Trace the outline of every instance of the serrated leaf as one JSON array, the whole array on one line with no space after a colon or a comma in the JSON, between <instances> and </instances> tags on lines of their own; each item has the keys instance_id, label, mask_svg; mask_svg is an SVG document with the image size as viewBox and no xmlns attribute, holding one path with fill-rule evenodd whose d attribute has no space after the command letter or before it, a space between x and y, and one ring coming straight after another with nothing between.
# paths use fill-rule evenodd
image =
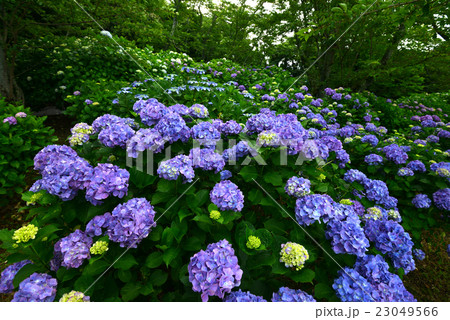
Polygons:
<instances>
[{"instance_id":1,"label":"serrated leaf","mask_svg":"<svg viewBox=\"0 0 450 320\"><path fill-rule=\"evenodd\" d=\"M131 253L127 253L121 257L114 265L113 267L116 269L128 270L129 269L135 265L139 264Z\"/></svg>"},{"instance_id":2,"label":"serrated leaf","mask_svg":"<svg viewBox=\"0 0 450 320\"><path fill-rule=\"evenodd\" d=\"M315 277L315 273L313 270L303 268L305 269L303 269L299 271L293 271L289 276L291 279L297 282L301 282L303 283L308 282L312 282L312 281Z\"/></svg>"},{"instance_id":3,"label":"serrated leaf","mask_svg":"<svg viewBox=\"0 0 450 320\"><path fill-rule=\"evenodd\" d=\"M160 266L162 264L163 260L163 255L161 252L157 251L150 254L147 258L145 262L145 266L146 266L149 268L156 268Z\"/></svg>"},{"instance_id":4,"label":"serrated leaf","mask_svg":"<svg viewBox=\"0 0 450 320\"><path fill-rule=\"evenodd\" d=\"M154 286L160 286L164 284L167 281L168 277L168 273L161 271L163 270L158 269L151 273L151 274L148 281Z\"/></svg>"},{"instance_id":5,"label":"serrated leaf","mask_svg":"<svg viewBox=\"0 0 450 320\"><path fill-rule=\"evenodd\" d=\"M179 255L181 249L172 247L170 248L168 248L163 254L163 260L167 267L172 262L175 257Z\"/></svg>"}]
</instances>

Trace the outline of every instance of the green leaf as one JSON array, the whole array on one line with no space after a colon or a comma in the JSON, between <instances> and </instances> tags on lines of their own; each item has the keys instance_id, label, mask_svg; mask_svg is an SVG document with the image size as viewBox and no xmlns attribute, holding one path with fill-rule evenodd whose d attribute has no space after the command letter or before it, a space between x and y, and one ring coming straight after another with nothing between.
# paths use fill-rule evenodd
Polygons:
<instances>
[{"instance_id":1,"label":"green leaf","mask_svg":"<svg viewBox=\"0 0 450 320\"><path fill-rule=\"evenodd\" d=\"M309 269L303 269L301 270L292 272L289 276L291 279L297 282L301 282L303 283L308 282L312 282L312 281L315 277L315 273L313 270Z\"/></svg>"},{"instance_id":2,"label":"green leaf","mask_svg":"<svg viewBox=\"0 0 450 320\"><path fill-rule=\"evenodd\" d=\"M36 272L43 271L40 266L39 266L35 264L28 264L24 266L23 266L16 274L13 280L14 289L15 288L17 288L21 282L27 278L32 274Z\"/></svg>"},{"instance_id":3,"label":"green leaf","mask_svg":"<svg viewBox=\"0 0 450 320\"><path fill-rule=\"evenodd\" d=\"M135 265L139 264L131 253L127 253L121 257L114 265L115 270L116 269L127 270L134 266Z\"/></svg>"},{"instance_id":4,"label":"green leaf","mask_svg":"<svg viewBox=\"0 0 450 320\"><path fill-rule=\"evenodd\" d=\"M248 199L250 200L252 204L259 204L263 197L263 193L262 192L259 188L257 190L256 188L249 191Z\"/></svg>"},{"instance_id":5,"label":"green leaf","mask_svg":"<svg viewBox=\"0 0 450 320\"><path fill-rule=\"evenodd\" d=\"M171 181L164 179L160 179L160 180L157 185L157 191L165 193L170 192L170 191L175 189L176 185L176 183L175 181Z\"/></svg>"},{"instance_id":6,"label":"green leaf","mask_svg":"<svg viewBox=\"0 0 450 320\"><path fill-rule=\"evenodd\" d=\"M134 299L138 296L139 296L142 285L141 283L133 282L131 283L127 283L121 290L121 294L123 301L130 301Z\"/></svg>"},{"instance_id":7,"label":"green leaf","mask_svg":"<svg viewBox=\"0 0 450 320\"><path fill-rule=\"evenodd\" d=\"M163 254L163 260L168 267L171 262L176 258L175 257L179 255L181 249L172 247L170 248L168 248Z\"/></svg>"},{"instance_id":8,"label":"green leaf","mask_svg":"<svg viewBox=\"0 0 450 320\"><path fill-rule=\"evenodd\" d=\"M271 184L275 186L281 186L283 183L281 175L276 171L270 171L264 174L264 181Z\"/></svg>"},{"instance_id":9,"label":"green leaf","mask_svg":"<svg viewBox=\"0 0 450 320\"><path fill-rule=\"evenodd\" d=\"M186 251L198 251L201 249L202 245L202 243L199 238L195 237L188 237L183 243L183 249Z\"/></svg>"},{"instance_id":10,"label":"green leaf","mask_svg":"<svg viewBox=\"0 0 450 320\"><path fill-rule=\"evenodd\" d=\"M110 265L110 264L103 260L97 260L91 264L91 263L87 265L83 271L83 274L91 276L97 275L101 273L107 269Z\"/></svg>"},{"instance_id":11,"label":"green leaf","mask_svg":"<svg viewBox=\"0 0 450 320\"><path fill-rule=\"evenodd\" d=\"M334 293L331 287L323 283L318 283L314 288L314 296L317 300L318 299L326 298L333 295Z\"/></svg>"},{"instance_id":12,"label":"green leaf","mask_svg":"<svg viewBox=\"0 0 450 320\"><path fill-rule=\"evenodd\" d=\"M258 178L258 174L256 168L253 166L244 166L239 173L242 177L246 182L252 181L252 179L256 179L255 180Z\"/></svg>"},{"instance_id":13,"label":"green leaf","mask_svg":"<svg viewBox=\"0 0 450 320\"><path fill-rule=\"evenodd\" d=\"M174 197L173 196L171 193L164 193L158 192L153 195L151 201L152 205L155 205L164 202L166 202Z\"/></svg>"},{"instance_id":14,"label":"green leaf","mask_svg":"<svg viewBox=\"0 0 450 320\"><path fill-rule=\"evenodd\" d=\"M157 269L151 274L148 281L154 286L160 286L164 284L167 281L168 277L168 273L161 271L163 270Z\"/></svg>"},{"instance_id":15,"label":"green leaf","mask_svg":"<svg viewBox=\"0 0 450 320\"><path fill-rule=\"evenodd\" d=\"M146 258L145 265L146 266L149 268L156 268L160 266L162 264L163 260L163 255L161 252L157 251L152 253Z\"/></svg>"}]
</instances>

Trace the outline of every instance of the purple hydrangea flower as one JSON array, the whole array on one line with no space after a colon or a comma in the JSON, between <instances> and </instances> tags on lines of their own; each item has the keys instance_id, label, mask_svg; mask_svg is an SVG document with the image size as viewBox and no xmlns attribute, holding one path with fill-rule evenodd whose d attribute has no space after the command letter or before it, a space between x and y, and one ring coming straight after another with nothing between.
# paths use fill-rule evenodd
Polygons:
<instances>
[{"instance_id":1,"label":"purple hydrangea flower","mask_svg":"<svg viewBox=\"0 0 450 320\"><path fill-rule=\"evenodd\" d=\"M216 184L210 193L210 199L220 210L225 211L223 210L241 211L244 205L244 197L242 191L235 184L228 180L223 180Z\"/></svg>"},{"instance_id":2,"label":"purple hydrangea flower","mask_svg":"<svg viewBox=\"0 0 450 320\"><path fill-rule=\"evenodd\" d=\"M164 140L169 140L171 144L176 141L180 140L184 142L188 141L191 135L191 131L179 114L171 112L162 117L162 118L154 128L159 131Z\"/></svg>"},{"instance_id":3,"label":"purple hydrangea flower","mask_svg":"<svg viewBox=\"0 0 450 320\"><path fill-rule=\"evenodd\" d=\"M310 181L307 179L295 176L294 176L288 179L285 187L285 191L288 195L293 196L297 198L304 196L310 193Z\"/></svg>"},{"instance_id":4,"label":"purple hydrangea flower","mask_svg":"<svg viewBox=\"0 0 450 320\"><path fill-rule=\"evenodd\" d=\"M367 143L373 146L374 147L378 144L379 140L378 139L375 135L367 135L363 137L362 136L361 142L363 143Z\"/></svg>"},{"instance_id":5,"label":"purple hydrangea flower","mask_svg":"<svg viewBox=\"0 0 450 320\"><path fill-rule=\"evenodd\" d=\"M177 180L180 174L183 176L185 182L191 182L195 176L192 161L188 156L184 155L179 155L171 159L161 162L157 170L158 175L162 178L169 180Z\"/></svg>"},{"instance_id":6,"label":"purple hydrangea flower","mask_svg":"<svg viewBox=\"0 0 450 320\"><path fill-rule=\"evenodd\" d=\"M397 175L402 177L405 176L414 176L414 172L410 169L407 167L403 167L398 170Z\"/></svg>"},{"instance_id":7,"label":"purple hydrangea flower","mask_svg":"<svg viewBox=\"0 0 450 320\"><path fill-rule=\"evenodd\" d=\"M51 277L50 275L42 273L33 273L32 275L20 283L19 290L15 293L14 298L10 301L15 302L52 302L56 295L57 280Z\"/></svg>"},{"instance_id":8,"label":"purple hydrangea flower","mask_svg":"<svg viewBox=\"0 0 450 320\"><path fill-rule=\"evenodd\" d=\"M436 191L433 195L433 199L435 204L438 209L450 211L450 188L445 188L447 189L443 189Z\"/></svg>"},{"instance_id":9,"label":"purple hydrangea flower","mask_svg":"<svg viewBox=\"0 0 450 320\"><path fill-rule=\"evenodd\" d=\"M268 302L261 296L257 296L249 292L242 292L240 288L238 291L233 291L222 301L227 302Z\"/></svg>"},{"instance_id":10,"label":"purple hydrangea flower","mask_svg":"<svg viewBox=\"0 0 450 320\"><path fill-rule=\"evenodd\" d=\"M24 266L28 264L33 263L29 260L25 260L12 264L2 271L0 278L0 293L6 294L12 292L14 289L13 281L18 271Z\"/></svg>"},{"instance_id":11,"label":"purple hydrangea flower","mask_svg":"<svg viewBox=\"0 0 450 320\"><path fill-rule=\"evenodd\" d=\"M23 118L27 117L27 114L24 112L19 112L15 114L15 118Z\"/></svg>"},{"instance_id":12,"label":"purple hydrangea flower","mask_svg":"<svg viewBox=\"0 0 450 320\"><path fill-rule=\"evenodd\" d=\"M273 127L275 120L275 112L271 112L270 110L266 109L261 109L259 114L254 115L246 121L246 127L248 134L258 133L265 130L269 130Z\"/></svg>"},{"instance_id":13,"label":"purple hydrangea flower","mask_svg":"<svg viewBox=\"0 0 450 320\"><path fill-rule=\"evenodd\" d=\"M351 169L347 171L344 176L344 180L349 183L358 182L362 183L363 181L367 179L367 176L363 173L360 171L356 169Z\"/></svg>"},{"instance_id":14,"label":"purple hydrangea flower","mask_svg":"<svg viewBox=\"0 0 450 320\"><path fill-rule=\"evenodd\" d=\"M347 267L346 267L338 272L339 276L334 282L332 286L340 300L344 302L370 302L375 300L372 296L373 289L370 283L355 270Z\"/></svg>"},{"instance_id":15,"label":"purple hydrangea flower","mask_svg":"<svg viewBox=\"0 0 450 320\"><path fill-rule=\"evenodd\" d=\"M93 242L92 238L88 236L83 232L78 229L76 231L63 238L56 243L54 249L54 256L53 260L51 264L54 271L58 269L60 265L68 269L73 268L79 268L83 263L85 259L90 259L90 248Z\"/></svg>"},{"instance_id":16,"label":"purple hydrangea flower","mask_svg":"<svg viewBox=\"0 0 450 320\"><path fill-rule=\"evenodd\" d=\"M186 106L182 104L176 104L168 107L169 111L179 114L180 116L184 116L189 114L189 108Z\"/></svg>"},{"instance_id":17,"label":"purple hydrangea flower","mask_svg":"<svg viewBox=\"0 0 450 320\"><path fill-rule=\"evenodd\" d=\"M228 170L224 170L220 172L220 179L223 180L227 180L232 177L232 173Z\"/></svg>"},{"instance_id":18,"label":"purple hydrangea flower","mask_svg":"<svg viewBox=\"0 0 450 320\"><path fill-rule=\"evenodd\" d=\"M414 160L410 162L407 165L408 168L415 172L426 172L426 168L424 164L419 160Z\"/></svg>"},{"instance_id":19,"label":"purple hydrangea flower","mask_svg":"<svg viewBox=\"0 0 450 320\"><path fill-rule=\"evenodd\" d=\"M392 161L396 164L404 164L408 158L408 155L396 144L392 144L387 146L385 146L382 151L386 154L386 158L391 161Z\"/></svg>"},{"instance_id":20,"label":"purple hydrangea flower","mask_svg":"<svg viewBox=\"0 0 450 320\"><path fill-rule=\"evenodd\" d=\"M127 141L127 153L128 157L134 158L138 158L140 152L142 152L148 149L155 153L161 152L164 148L165 140L157 129L151 128L153 129L139 129L133 137Z\"/></svg>"},{"instance_id":21,"label":"purple hydrangea flower","mask_svg":"<svg viewBox=\"0 0 450 320\"><path fill-rule=\"evenodd\" d=\"M94 168L92 173L88 180L86 190L86 199L94 205L102 204L104 199L105 199L111 195L120 198L124 197L128 191L128 184L130 175L128 171L124 169L121 169L117 166L110 164L104 164L100 163Z\"/></svg>"},{"instance_id":22,"label":"purple hydrangea flower","mask_svg":"<svg viewBox=\"0 0 450 320\"><path fill-rule=\"evenodd\" d=\"M221 133L225 135L226 136L231 135L235 135L239 134L242 130L242 128L237 122L233 120L229 120L221 126Z\"/></svg>"},{"instance_id":23,"label":"purple hydrangea flower","mask_svg":"<svg viewBox=\"0 0 450 320\"><path fill-rule=\"evenodd\" d=\"M364 230L360 227L360 220L355 213L344 220L331 219L328 223L327 228L326 237L331 240L332 247L335 253L340 254L354 254L358 256L364 256L370 245L368 240L364 234Z\"/></svg>"},{"instance_id":24,"label":"purple hydrangea flower","mask_svg":"<svg viewBox=\"0 0 450 320\"><path fill-rule=\"evenodd\" d=\"M368 199L377 203L378 204L382 204L385 199L389 196L389 191L386 185L383 181L379 180L375 180L367 179L363 181L363 185L366 191L366 195Z\"/></svg>"},{"instance_id":25,"label":"purple hydrangea flower","mask_svg":"<svg viewBox=\"0 0 450 320\"><path fill-rule=\"evenodd\" d=\"M420 261L424 260L426 256L423 250L419 249L414 249L413 252L414 257L418 260Z\"/></svg>"},{"instance_id":26,"label":"purple hydrangea flower","mask_svg":"<svg viewBox=\"0 0 450 320\"><path fill-rule=\"evenodd\" d=\"M88 99L87 98L84 102L88 105L92 104L94 102L92 100Z\"/></svg>"},{"instance_id":27,"label":"purple hydrangea flower","mask_svg":"<svg viewBox=\"0 0 450 320\"><path fill-rule=\"evenodd\" d=\"M295 213L297 222L301 225L309 225L317 221L324 216L326 217L333 216L333 207L329 197L324 195L318 194L314 194L310 195L307 195L298 199L297 198Z\"/></svg>"},{"instance_id":28,"label":"purple hydrangea flower","mask_svg":"<svg viewBox=\"0 0 450 320\"><path fill-rule=\"evenodd\" d=\"M127 122L127 119L122 118L114 115L109 114L105 114L105 115L99 117L94 120L92 124L92 128L93 128L95 132L99 132L103 129L110 127L112 124L119 123Z\"/></svg>"},{"instance_id":29,"label":"purple hydrangea flower","mask_svg":"<svg viewBox=\"0 0 450 320\"><path fill-rule=\"evenodd\" d=\"M189 157L192 161L193 168L200 168L204 170L214 170L216 174L223 169L225 165L225 161L220 153L216 153L211 149L206 149L194 148L190 150Z\"/></svg>"},{"instance_id":30,"label":"purple hydrangea flower","mask_svg":"<svg viewBox=\"0 0 450 320\"><path fill-rule=\"evenodd\" d=\"M211 146L215 146L216 142L220 140L221 136L220 132L209 122L201 122L201 123L194 125L191 130L192 134L192 138L196 140L202 145Z\"/></svg>"},{"instance_id":31,"label":"purple hydrangea flower","mask_svg":"<svg viewBox=\"0 0 450 320\"><path fill-rule=\"evenodd\" d=\"M108 212L103 215L96 216L88 222L87 226L86 224L85 234L91 237L98 236L102 235L104 230L108 228L111 218L111 213Z\"/></svg>"},{"instance_id":32,"label":"purple hydrangea flower","mask_svg":"<svg viewBox=\"0 0 450 320\"><path fill-rule=\"evenodd\" d=\"M341 168L345 168L345 165L350 162L350 157L348 153L343 149L335 152L336 156L336 158L339 162L339 167Z\"/></svg>"},{"instance_id":33,"label":"purple hydrangea flower","mask_svg":"<svg viewBox=\"0 0 450 320\"><path fill-rule=\"evenodd\" d=\"M149 126L153 125L159 122L159 121L163 116L169 112L168 108L163 104L159 102L153 102L149 103L147 102L145 106L140 110L139 115L141 119L142 123L143 123Z\"/></svg>"},{"instance_id":34,"label":"purple hydrangea flower","mask_svg":"<svg viewBox=\"0 0 450 320\"><path fill-rule=\"evenodd\" d=\"M6 118L3 121L3 123L9 123L11 125L16 125L17 123L17 121L15 117L11 116Z\"/></svg>"},{"instance_id":35,"label":"purple hydrangea flower","mask_svg":"<svg viewBox=\"0 0 450 320\"><path fill-rule=\"evenodd\" d=\"M320 139L327 147L328 147L329 151L335 151L335 152L340 150L343 148L342 143L341 141L336 138L332 136L325 136Z\"/></svg>"},{"instance_id":36,"label":"purple hydrangea flower","mask_svg":"<svg viewBox=\"0 0 450 320\"><path fill-rule=\"evenodd\" d=\"M189 109L189 114L194 118L207 118L209 114L208 110L204 105L200 104L193 104Z\"/></svg>"},{"instance_id":37,"label":"purple hydrangea flower","mask_svg":"<svg viewBox=\"0 0 450 320\"><path fill-rule=\"evenodd\" d=\"M272 302L316 302L316 300L310 295L303 291L299 289L295 290L296 289L291 289L287 287L281 287L278 292L273 293Z\"/></svg>"},{"instance_id":38,"label":"purple hydrangea flower","mask_svg":"<svg viewBox=\"0 0 450 320\"><path fill-rule=\"evenodd\" d=\"M125 247L136 248L142 239L147 237L152 227L157 226L154 220L155 212L151 203L144 198L134 198L115 207L111 214L111 218L108 224L106 233L111 241L119 243L121 247Z\"/></svg>"},{"instance_id":39,"label":"purple hydrangea flower","mask_svg":"<svg viewBox=\"0 0 450 320\"><path fill-rule=\"evenodd\" d=\"M421 139L418 139L414 140L414 143L418 145L419 145L419 144L424 146L427 145L427 141Z\"/></svg>"},{"instance_id":40,"label":"purple hydrangea flower","mask_svg":"<svg viewBox=\"0 0 450 320\"><path fill-rule=\"evenodd\" d=\"M375 247L384 254L387 254L392 260L395 268L404 268L405 274L415 269L415 264L412 255L412 246L414 245L409 235L398 222L391 220L371 220L366 221L365 229L365 233L369 240L375 243Z\"/></svg>"},{"instance_id":41,"label":"purple hydrangea flower","mask_svg":"<svg viewBox=\"0 0 450 320\"><path fill-rule=\"evenodd\" d=\"M98 140L104 145L111 148L118 146L122 148L125 148L128 140L134 136L135 132L129 125L123 122L116 123L112 123L107 127L101 130L98 136Z\"/></svg>"},{"instance_id":42,"label":"purple hydrangea flower","mask_svg":"<svg viewBox=\"0 0 450 320\"><path fill-rule=\"evenodd\" d=\"M75 150L65 145L50 145L45 147L37 153L34 159L34 169L39 171L42 173L46 166L50 164L57 158L61 156L65 156L69 158L79 157L78 156Z\"/></svg>"},{"instance_id":43,"label":"purple hydrangea flower","mask_svg":"<svg viewBox=\"0 0 450 320\"><path fill-rule=\"evenodd\" d=\"M238 264L238 260L232 247L227 240L224 239L216 243L209 244L205 251L202 250L190 258L190 262L188 266L189 280L193 286L193 291L197 292L201 292L202 301L206 302L210 296L217 296L222 299L226 293L230 293L233 288L239 286L243 272Z\"/></svg>"},{"instance_id":44,"label":"purple hydrangea flower","mask_svg":"<svg viewBox=\"0 0 450 320\"><path fill-rule=\"evenodd\" d=\"M240 142L231 148L229 149L225 149L222 154L223 157L225 161L229 162L229 161L233 162L238 160L243 157L249 154L254 154L256 151L250 147L246 141L240 141Z\"/></svg>"},{"instance_id":45,"label":"purple hydrangea flower","mask_svg":"<svg viewBox=\"0 0 450 320\"><path fill-rule=\"evenodd\" d=\"M383 158L380 156L376 154L370 154L366 156L365 156L364 160L367 164L372 166L373 165L381 165L383 162Z\"/></svg>"},{"instance_id":46,"label":"purple hydrangea flower","mask_svg":"<svg viewBox=\"0 0 450 320\"><path fill-rule=\"evenodd\" d=\"M430 135L426 138L428 142L433 143L438 143L439 141L439 137L435 135Z\"/></svg>"}]
</instances>

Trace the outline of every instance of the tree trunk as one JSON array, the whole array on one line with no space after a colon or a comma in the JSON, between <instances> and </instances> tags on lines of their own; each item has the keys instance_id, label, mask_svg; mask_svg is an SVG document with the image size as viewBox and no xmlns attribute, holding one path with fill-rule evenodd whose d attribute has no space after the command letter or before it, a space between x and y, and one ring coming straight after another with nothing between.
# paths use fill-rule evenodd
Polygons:
<instances>
[{"instance_id":1,"label":"tree trunk","mask_svg":"<svg viewBox=\"0 0 450 320\"><path fill-rule=\"evenodd\" d=\"M24 98L23 93L21 89L17 84L14 75L14 65L9 65L6 59L6 55L4 49L4 47L0 45L0 95L5 97L8 101L20 101L24 102Z\"/></svg>"}]
</instances>

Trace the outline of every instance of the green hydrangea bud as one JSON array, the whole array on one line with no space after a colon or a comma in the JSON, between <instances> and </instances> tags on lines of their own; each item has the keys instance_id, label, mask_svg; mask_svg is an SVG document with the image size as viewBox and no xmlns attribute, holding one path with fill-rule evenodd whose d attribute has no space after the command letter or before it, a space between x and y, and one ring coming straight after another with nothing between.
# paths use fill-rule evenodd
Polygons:
<instances>
[{"instance_id":1,"label":"green hydrangea bud","mask_svg":"<svg viewBox=\"0 0 450 320\"><path fill-rule=\"evenodd\" d=\"M247 248L252 249L256 249L260 247L261 246L261 242L260 238L259 238L255 236L249 236L246 244Z\"/></svg>"},{"instance_id":2,"label":"green hydrangea bud","mask_svg":"<svg viewBox=\"0 0 450 320\"><path fill-rule=\"evenodd\" d=\"M394 218L392 219L398 220L400 217L399 211L392 209L391 208L388 212L388 216Z\"/></svg>"},{"instance_id":3,"label":"green hydrangea bud","mask_svg":"<svg viewBox=\"0 0 450 320\"><path fill-rule=\"evenodd\" d=\"M324 174L320 174L318 178L318 180L323 181L327 178L326 177Z\"/></svg>"},{"instance_id":4,"label":"green hydrangea bud","mask_svg":"<svg viewBox=\"0 0 450 320\"><path fill-rule=\"evenodd\" d=\"M349 205L353 205L353 202L349 199L342 199L340 202L340 204Z\"/></svg>"},{"instance_id":5,"label":"green hydrangea bud","mask_svg":"<svg viewBox=\"0 0 450 320\"><path fill-rule=\"evenodd\" d=\"M90 302L90 298L89 296L85 296L82 292L75 291L71 291L71 292L65 294L60 298L59 302Z\"/></svg>"},{"instance_id":6,"label":"green hydrangea bud","mask_svg":"<svg viewBox=\"0 0 450 320\"><path fill-rule=\"evenodd\" d=\"M23 242L23 243L27 242L31 239L35 239L35 237L38 231L38 227L34 226L32 223L28 225L20 228L14 232L12 239L19 243Z\"/></svg>"},{"instance_id":7,"label":"green hydrangea bud","mask_svg":"<svg viewBox=\"0 0 450 320\"><path fill-rule=\"evenodd\" d=\"M364 216L365 219L370 219L377 220L382 218L382 213L381 209L380 209L376 207L371 207L366 210L367 213Z\"/></svg>"},{"instance_id":8,"label":"green hydrangea bud","mask_svg":"<svg viewBox=\"0 0 450 320\"><path fill-rule=\"evenodd\" d=\"M353 138L349 137L348 137L344 139L344 143L349 143L353 141Z\"/></svg>"},{"instance_id":9,"label":"green hydrangea bud","mask_svg":"<svg viewBox=\"0 0 450 320\"><path fill-rule=\"evenodd\" d=\"M113 162L117 160L116 156L114 155L110 155L107 159L108 162Z\"/></svg>"},{"instance_id":10,"label":"green hydrangea bud","mask_svg":"<svg viewBox=\"0 0 450 320\"><path fill-rule=\"evenodd\" d=\"M220 212L216 210L212 210L210 213L210 218L214 220L216 220L220 219L221 215L221 213Z\"/></svg>"},{"instance_id":11,"label":"green hydrangea bud","mask_svg":"<svg viewBox=\"0 0 450 320\"><path fill-rule=\"evenodd\" d=\"M303 269L305 262L309 259L309 255L306 249L301 245L296 243L290 242L285 243L287 244L282 244L281 247L280 258L280 262L284 263L287 268L295 267L297 271Z\"/></svg>"},{"instance_id":12,"label":"green hydrangea bud","mask_svg":"<svg viewBox=\"0 0 450 320\"><path fill-rule=\"evenodd\" d=\"M43 194L40 192L33 194L30 199L31 200L26 203L28 205L26 206L31 205L35 205L36 202L42 198Z\"/></svg>"},{"instance_id":13,"label":"green hydrangea bud","mask_svg":"<svg viewBox=\"0 0 450 320\"><path fill-rule=\"evenodd\" d=\"M97 255L96 254L100 255L108 251L108 243L105 241L97 241L91 246L90 250L91 254Z\"/></svg>"}]
</instances>

